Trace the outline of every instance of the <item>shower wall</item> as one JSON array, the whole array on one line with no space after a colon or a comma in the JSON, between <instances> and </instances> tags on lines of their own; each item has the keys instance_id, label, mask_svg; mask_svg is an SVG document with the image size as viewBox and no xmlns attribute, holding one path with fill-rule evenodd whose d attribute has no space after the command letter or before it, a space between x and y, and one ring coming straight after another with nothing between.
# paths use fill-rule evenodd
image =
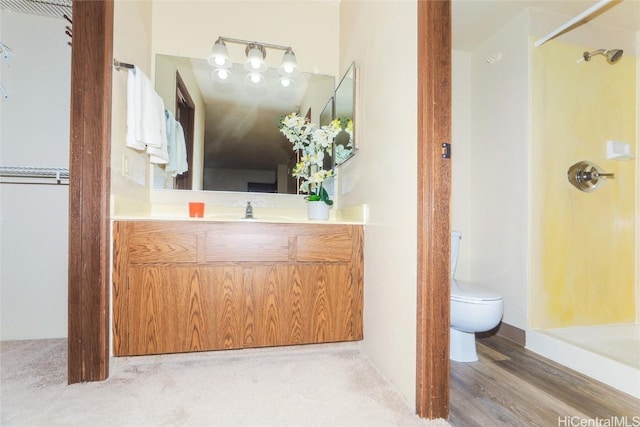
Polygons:
<instances>
[{"instance_id":1,"label":"shower wall","mask_svg":"<svg viewBox=\"0 0 640 427\"><path fill-rule=\"evenodd\" d=\"M638 258L636 246L638 189L636 159L619 161L606 159L606 140L616 140L631 144L633 155L638 155L637 123L638 89L637 59L634 52L628 52L613 66L602 56L594 56L590 62L576 62L583 52L619 46L585 46L555 40L531 51L531 136L531 219L532 267L531 276L530 324L533 329L631 322L636 321L636 265ZM591 160L605 171L614 173L616 177L591 193L580 192L567 182L567 168L579 160Z\"/></svg>"}]
</instances>

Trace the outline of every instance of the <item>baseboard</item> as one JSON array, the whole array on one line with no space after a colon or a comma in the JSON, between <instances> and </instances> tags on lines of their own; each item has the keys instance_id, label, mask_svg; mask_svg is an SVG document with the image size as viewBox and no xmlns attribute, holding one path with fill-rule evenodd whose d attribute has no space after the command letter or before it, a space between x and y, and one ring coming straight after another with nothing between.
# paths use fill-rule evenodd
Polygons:
<instances>
[{"instance_id":1,"label":"baseboard","mask_svg":"<svg viewBox=\"0 0 640 427\"><path fill-rule=\"evenodd\" d=\"M497 329L496 334L517 344L522 347L526 347L526 335L525 331L521 329L503 322L501 322Z\"/></svg>"},{"instance_id":2,"label":"baseboard","mask_svg":"<svg viewBox=\"0 0 640 427\"><path fill-rule=\"evenodd\" d=\"M526 347L526 335L524 330L518 328L508 324L501 322L499 325L492 329L492 330L480 333L476 333L476 338L483 338L492 336L497 335L508 340L509 340L522 347Z\"/></svg>"}]
</instances>

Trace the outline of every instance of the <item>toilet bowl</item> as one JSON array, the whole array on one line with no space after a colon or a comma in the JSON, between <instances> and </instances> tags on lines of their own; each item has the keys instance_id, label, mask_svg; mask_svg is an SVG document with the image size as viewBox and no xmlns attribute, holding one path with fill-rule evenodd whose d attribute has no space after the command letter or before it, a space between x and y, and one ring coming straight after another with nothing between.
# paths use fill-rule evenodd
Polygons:
<instances>
[{"instance_id":1,"label":"toilet bowl","mask_svg":"<svg viewBox=\"0 0 640 427\"><path fill-rule=\"evenodd\" d=\"M450 359L459 362L470 362L478 360L476 350L475 333L491 330L500 323L503 313L503 299L501 295L492 289L479 285L454 279L461 236L460 232L452 231L451 236L451 283L450 316L451 320L450 327Z\"/></svg>"}]
</instances>

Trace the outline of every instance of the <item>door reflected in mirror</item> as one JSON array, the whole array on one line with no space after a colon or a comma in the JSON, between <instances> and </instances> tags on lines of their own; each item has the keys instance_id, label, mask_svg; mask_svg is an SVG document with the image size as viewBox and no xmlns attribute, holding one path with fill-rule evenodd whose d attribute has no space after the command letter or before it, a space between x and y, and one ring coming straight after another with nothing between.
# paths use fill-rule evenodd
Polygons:
<instances>
[{"instance_id":1,"label":"door reflected in mirror","mask_svg":"<svg viewBox=\"0 0 640 427\"><path fill-rule=\"evenodd\" d=\"M263 74L264 79L254 86L245 77L247 72L241 64L234 64L229 70L229 75L222 81L206 60L162 55L156 55L156 89L164 101L166 110L176 112L176 76L179 75L194 103L194 157L189 161L190 173L194 180L193 189L222 191L296 193L296 183L290 172L296 160L291 145L279 131L278 124L281 116L294 112L312 111L311 121L318 123L321 119L320 115L334 93L336 79L332 76L301 72L287 88L282 85L277 69L268 69ZM158 166L154 171L154 188L173 188L174 178L166 174Z\"/></svg>"}]
</instances>

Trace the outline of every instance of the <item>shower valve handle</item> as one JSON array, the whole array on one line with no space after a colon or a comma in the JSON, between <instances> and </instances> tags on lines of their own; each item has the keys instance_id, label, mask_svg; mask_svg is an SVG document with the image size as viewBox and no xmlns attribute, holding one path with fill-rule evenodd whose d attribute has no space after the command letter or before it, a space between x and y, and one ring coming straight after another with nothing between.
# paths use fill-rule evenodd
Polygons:
<instances>
[{"instance_id":1,"label":"shower valve handle","mask_svg":"<svg viewBox=\"0 0 640 427\"><path fill-rule=\"evenodd\" d=\"M584 172L582 179L586 181L596 181L600 178L615 179L615 177L614 173L604 173L596 171L590 171L588 172Z\"/></svg>"},{"instance_id":2,"label":"shower valve handle","mask_svg":"<svg viewBox=\"0 0 640 427\"><path fill-rule=\"evenodd\" d=\"M609 173L601 172L598 166L588 161L580 161L570 167L567 173L567 178L572 185L581 191L588 192L593 191L604 183L605 179L615 179L614 173Z\"/></svg>"}]
</instances>

